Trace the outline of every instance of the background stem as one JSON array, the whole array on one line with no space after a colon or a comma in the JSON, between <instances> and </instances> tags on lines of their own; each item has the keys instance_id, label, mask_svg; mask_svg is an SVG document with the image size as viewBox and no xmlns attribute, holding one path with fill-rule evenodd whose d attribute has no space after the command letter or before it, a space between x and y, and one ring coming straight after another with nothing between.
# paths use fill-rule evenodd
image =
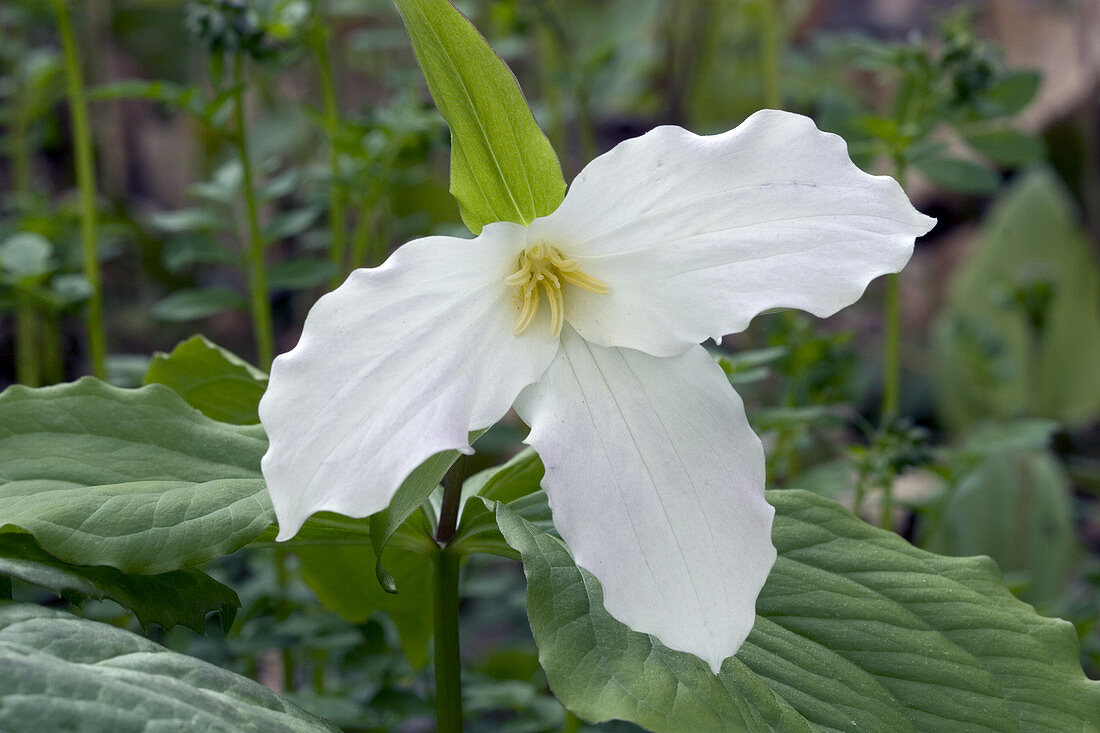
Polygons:
<instances>
[{"instance_id":1,"label":"background stem","mask_svg":"<svg viewBox=\"0 0 1100 733\"><path fill-rule=\"evenodd\" d=\"M780 63L781 43L780 0L761 0L761 58L764 108L782 110Z\"/></svg>"},{"instance_id":2,"label":"background stem","mask_svg":"<svg viewBox=\"0 0 1100 733\"><path fill-rule=\"evenodd\" d=\"M36 333L38 329L36 311L28 286L16 285L15 289L16 309L16 382L33 388L41 385L41 376L39 365Z\"/></svg>"},{"instance_id":3,"label":"background stem","mask_svg":"<svg viewBox=\"0 0 1100 733\"><path fill-rule=\"evenodd\" d=\"M93 375L101 379L106 378L105 361L106 350L103 326L103 308L102 285L96 238L97 225L96 220L95 180L90 129L83 80L67 0L53 0L64 54L71 113L71 120L77 181L80 194L81 230L83 273L91 292L86 305L86 322L89 353Z\"/></svg>"},{"instance_id":4,"label":"background stem","mask_svg":"<svg viewBox=\"0 0 1100 733\"><path fill-rule=\"evenodd\" d=\"M884 373L880 425L886 426L898 416L900 405L900 333L901 329L900 306L900 273L893 273L886 276ZM897 156L895 160L895 177L904 190L906 173L904 160Z\"/></svg>"},{"instance_id":5,"label":"background stem","mask_svg":"<svg viewBox=\"0 0 1100 733\"><path fill-rule=\"evenodd\" d=\"M266 273L264 261L264 244L260 228L257 202L255 196L254 178L249 150L243 105L244 75L244 57L238 53L234 58L234 113L236 132L234 136L242 168L244 197L249 235L249 244L247 260L250 288L250 308L259 365L262 370L268 370L274 357L274 342L271 310L266 281Z\"/></svg>"},{"instance_id":6,"label":"background stem","mask_svg":"<svg viewBox=\"0 0 1100 733\"><path fill-rule=\"evenodd\" d=\"M330 258L336 266L336 272L331 283L332 288L337 287L343 280L348 270L346 259L345 213L347 200L346 193L341 181L337 143L340 125L339 110L335 90L335 84L328 47L328 34L320 16L319 7L315 7L314 22L310 32L309 41L318 62L322 95L324 123L328 139L330 176L329 193L329 219L331 234Z\"/></svg>"}]
</instances>

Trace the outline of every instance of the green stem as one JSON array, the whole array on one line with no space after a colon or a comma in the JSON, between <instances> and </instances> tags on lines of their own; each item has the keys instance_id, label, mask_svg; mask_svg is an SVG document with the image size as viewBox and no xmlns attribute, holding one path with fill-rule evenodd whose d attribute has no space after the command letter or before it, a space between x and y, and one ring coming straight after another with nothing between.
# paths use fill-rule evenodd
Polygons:
<instances>
[{"instance_id":1,"label":"green stem","mask_svg":"<svg viewBox=\"0 0 1100 733\"><path fill-rule=\"evenodd\" d=\"M436 687L435 708L438 733L462 733L461 669L459 639L459 556L444 547L433 557L434 583L433 615L434 625L434 658Z\"/></svg>"},{"instance_id":2,"label":"green stem","mask_svg":"<svg viewBox=\"0 0 1100 733\"><path fill-rule=\"evenodd\" d=\"M782 11L779 5L782 0L761 0L761 55L764 108L782 109L780 61L782 38L780 17Z\"/></svg>"},{"instance_id":3,"label":"green stem","mask_svg":"<svg viewBox=\"0 0 1100 733\"><path fill-rule=\"evenodd\" d=\"M436 538L440 549L433 555L433 586L434 656L436 691L435 707L437 733L462 733L461 667L459 637L459 568L460 556L447 547L456 530L465 468L465 457L461 457L443 480L444 492Z\"/></svg>"},{"instance_id":4,"label":"green stem","mask_svg":"<svg viewBox=\"0 0 1100 733\"><path fill-rule=\"evenodd\" d=\"M247 259L250 287L250 306L259 365L264 370L269 369L274 356L274 341L271 308L268 294L264 258L264 244L260 228L258 208L255 193L254 178L248 145L247 132L244 116L244 57L239 53L234 56L233 74L234 94L235 141L242 167L243 181L243 195L245 200L249 240Z\"/></svg>"},{"instance_id":5,"label":"green stem","mask_svg":"<svg viewBox=\"0 0 1100 733\"><path fill-rule=\"evenodd\" d=\"M900 273L888 274L886 280L885 318L885 337L883 391L880 421L880 426L886 426L897 417L900 407L900 335L901 327L900 304ZM899 156L894 159L895 169L895 177L904 190L906 170L905 160Z\"/></svg>"},{"instance_id":6,"label":"green stem","mask_svg":"<svg viewBox=\"0 0 1100 733\"><path fill-rule=\"evenodd\" d=\"M16 305L16 381L21 384L32 387L40 386L41 380L36 344L37 319L35 307L31 295L26 286L16 285L15 289Z\"/></svg>"},{"instance_id":7,"label":"green stem","mask_svg":"<svg viewBox=\"0 0 1100 733\"><path fill-rule=\"evenodd\" d=\"M319 69L324 113L323 117L329 148L330 188L329 220L332 238L330 256L336 267L336 272L330 286L336 288L347 274L345 224L346 192L340 179L339 153L337 146L340 125L339 110L335 90L335 83L328 48L328 33L321 20L319 8L314 7L315 19L310 32L309 41L317 60Z\"/></svg>"},{"instance_id":8,"label":"green stem","mask_svg":"<svg viewBox=\"0 0 1100 733\"><path fill-rule=\"evenodd\" d=\"M70 101L76 170L80 197L83 273L91 289L86 308L88 345L93 375L101 379L106 378L105 361L106 349L103 322L103 298L96 237L96 219L95 178L91 137L85 92L67 0L53 0L64 54Z\"/></svg>"},{"instance_id":9,"label":"green stem","mask_svg":"<svg viewBox=\"0 0 1100 733\"><path fill-rule=\"evenodd\" d=\"M896 272L886 276L885 328L884 381L880 423L887 426L898 415L900 386L900 276Z\"/></svg>"}]
</instances>

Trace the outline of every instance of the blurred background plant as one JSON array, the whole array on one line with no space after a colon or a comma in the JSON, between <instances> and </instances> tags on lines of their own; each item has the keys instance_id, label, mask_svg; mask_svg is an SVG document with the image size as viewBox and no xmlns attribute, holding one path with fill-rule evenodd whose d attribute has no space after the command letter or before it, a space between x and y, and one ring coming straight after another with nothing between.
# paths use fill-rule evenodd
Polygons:
<instances>
[{"instance_id":1,"label":"blurred background plant","mask_svg":"<svg viewBox=\"0 0 1100 733\"><path fill-rule=\"evenodd\" d=\"M793 313L767 314L715 352L767 444L770 484L824 493L936 553L992 555L1020 598L1077 624L1088 674L1100 676L1100 248L1100 8L1088 2L800 0L466 0L458 3L515 71L570 178L593 156L657 124L678 123L701 133L723 131L764 105L805 113L847 140L852 157L869 171L896 176L922 210L940 219L902 276L874 284L862 303L824 322ZM465 232L447 188L448 135L426 91L399 17L388 0L100 0L92 4L6 0L0 17L0 383L49 384L102 370L118 385L163 381L164 352L197 331L261 369L231 364L259 381L273 354L293 347L310 304L357 266L377 266L398 244L420 235ZM375 575L354 553L320 563L271 548L240 552L214 569L245 603L229 633L152 632L166 644L254 676L349 730L427 730L432 714L425 670L427 638L414 635L414 609L356 596ZM481 730L579 729L547 690L523 614L523 577L514 563L479 559L466 569L467 705ZM516 450L520 426L506 422L481 439L474 470ZM83 605L83 614L133 624L107 601ZM214 347L190 341L178 358L221 359ZM96 352L96 298L102 298L102 367ZM80 152L81 103L88 109L87 152ZM65 17L71 17L72 48L64 45Z\"/></svg>"}]
</instances>

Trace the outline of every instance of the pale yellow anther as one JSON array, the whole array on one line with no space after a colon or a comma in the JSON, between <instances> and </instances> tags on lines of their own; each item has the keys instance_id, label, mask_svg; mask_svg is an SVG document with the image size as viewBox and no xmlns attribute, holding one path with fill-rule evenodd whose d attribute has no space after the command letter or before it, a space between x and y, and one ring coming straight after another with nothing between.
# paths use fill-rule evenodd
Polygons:
<instances>
[{"instance_id":1,"label":"pale yellow anther","mask_svg":"<svg viewBox=\"0 0 1100 733\"><path fill-rule=\"evenodd\" d=\"M580 271L578 262L565 256L560 250L541 241L520 254L517 271L506 279L506 284L515 289L514 295L519 312L514 328L515 334L522 334L531 324L537 315L541 296L540 291L546 295L550 309L550 328L553 336L560 335L564 322L564 301L562 289L566 281L590 292L601 294L608 292L606 284Z\"/></svg>"}]
</instances>

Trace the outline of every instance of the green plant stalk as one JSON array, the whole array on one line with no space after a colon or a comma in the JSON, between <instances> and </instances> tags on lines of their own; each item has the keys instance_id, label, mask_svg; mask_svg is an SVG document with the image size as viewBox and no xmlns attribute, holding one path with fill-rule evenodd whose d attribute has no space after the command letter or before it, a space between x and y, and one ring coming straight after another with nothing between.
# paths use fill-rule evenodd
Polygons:
<instances>
[{"instance_id":1,"label":"green plant stalk","mask_svg":"<svg viewBox=\"0 0 1100 733\"><path fill-rule=\"evenodd\" d=\"M67 0L53 0L64 54L70 101L76 170L80 199L83 272L91 291L86 308L86 322L89 353L93 375L102 380L106 377L105 363L106 349L103 322L103 289L98 257L95 182L91 136L85 92L72 24Z\"/></svg>"},{"instance_id":2,"label":"green plant stalk","mask_svg":"<svg viewBox=\"0 0 1100 733\"><path fill-rule=\"evenodd\" d=\"M781 15L780 0L761 0L761 55L764 108L782 110L780 58L782 39L780 16Z\"/></svg>"},{"instance_id":3,"label":"green plant stalk","mask_svg":"<svg viewBox=\"0 0 1100 733\"><path fill-rule=\"evenodd\" d=\"M880 425L886 426L898 416L900 405L900 334L901 328L900 305L900 273L886 275L884 366L882 403L881 408ZM895 177L904 190L906 171L905 161L898 155L895 159Z\"/></svg>"},{"instance_id":4,"label":"green plant stalk","mask_svg":"<svg viewBox=\"0 0 1100 733\"><path fill-rule=\"evenodd\" d=\"M459 556L443 546L433 558L433 602L434 648L436 730L440 733L462 733L461 668L459 638Z\"/></svg>"},{"instance_id":5,"label":"green plant stalk","mask_svg":"<svg viewBox=\"0 0 1100 733\"><path fill-rule=\"evenodd\" d=\"M885 312L885 331L883 391L880 423L886 425L896 418L899 410L900 380L900 276L897 272L886 276Z\"/></svg>"},{"instance_id":6,"label":"green plant stalk","mask_svg":"<svg viewBox=\"0 0 1100 733\"><path fill-rule=\"evenodd\" d=\"M22 207L26 205L30 192L30 178L31 158L29 138L29 121L27 111L20 105L14 111L9 134L9 155L11 160L12 174L12 189L18 206ZM21 89L17 99L21 103L24 96Z\"/></svg>"},{"instance_id":7,"label":"green plant stalk","mask_svg":"<svg viewBox=\"0 0 1100 733\"><path fill-rule=\"evenodd\" d=\"M269 369L274 357L274 342L272 316L268 292L264 256L264 243L260 228L258 207L244 115L244 57L239 53L234 56L233 76L234 90L234 117L235 131L234 140L242 167L244 196L249 237L249 245L246 259L250 286L250 307L259 366L265 371Z\"/></svg>"},{"instance_id":8,"label":"green plant stalk","mask_svg":"<svg viewBox=\"0 0 1100 733\"><path fill-rule=\"evenodd\" d=\"M315 8L315 20L309 35L309 43L316 57L320 74L325 129L329 146L330 189L329 218L331 233L331 259L337 268L330 287L336 288L348 273L345 231L347 195L340 179L339 153L337 146L340 125L339 110L335 90L335 82L328 47L328 35L319 15L319 11Z\"/></svg>"},{"instance_id":9,"label":"green plant stalk","mask_svg":"<svg viewBox=\"0 0 1100 733\"><path fill-rule=\"evenodd\" d=\"M433 608L436 729L438 733L462 733L461 666L459 636L459 567L461 556L448 547L456 532L466 460L462 456L443 479L444 492L436 536L439 548L433 557Z\"/></svg>"},{"instance_id":10,"label":"green plant stalk","mask_svg":"<svg viewBox=\"0 0 1100 733\"><path fill-rule=\"evenodd\" d=\"M16 382L31 387L41 386L41 375L37 352L36 333L38 329L37 316L31 293L27 290L27 286L20 284L15 286L16 310Z\"/></svg>"}]
</instances>

